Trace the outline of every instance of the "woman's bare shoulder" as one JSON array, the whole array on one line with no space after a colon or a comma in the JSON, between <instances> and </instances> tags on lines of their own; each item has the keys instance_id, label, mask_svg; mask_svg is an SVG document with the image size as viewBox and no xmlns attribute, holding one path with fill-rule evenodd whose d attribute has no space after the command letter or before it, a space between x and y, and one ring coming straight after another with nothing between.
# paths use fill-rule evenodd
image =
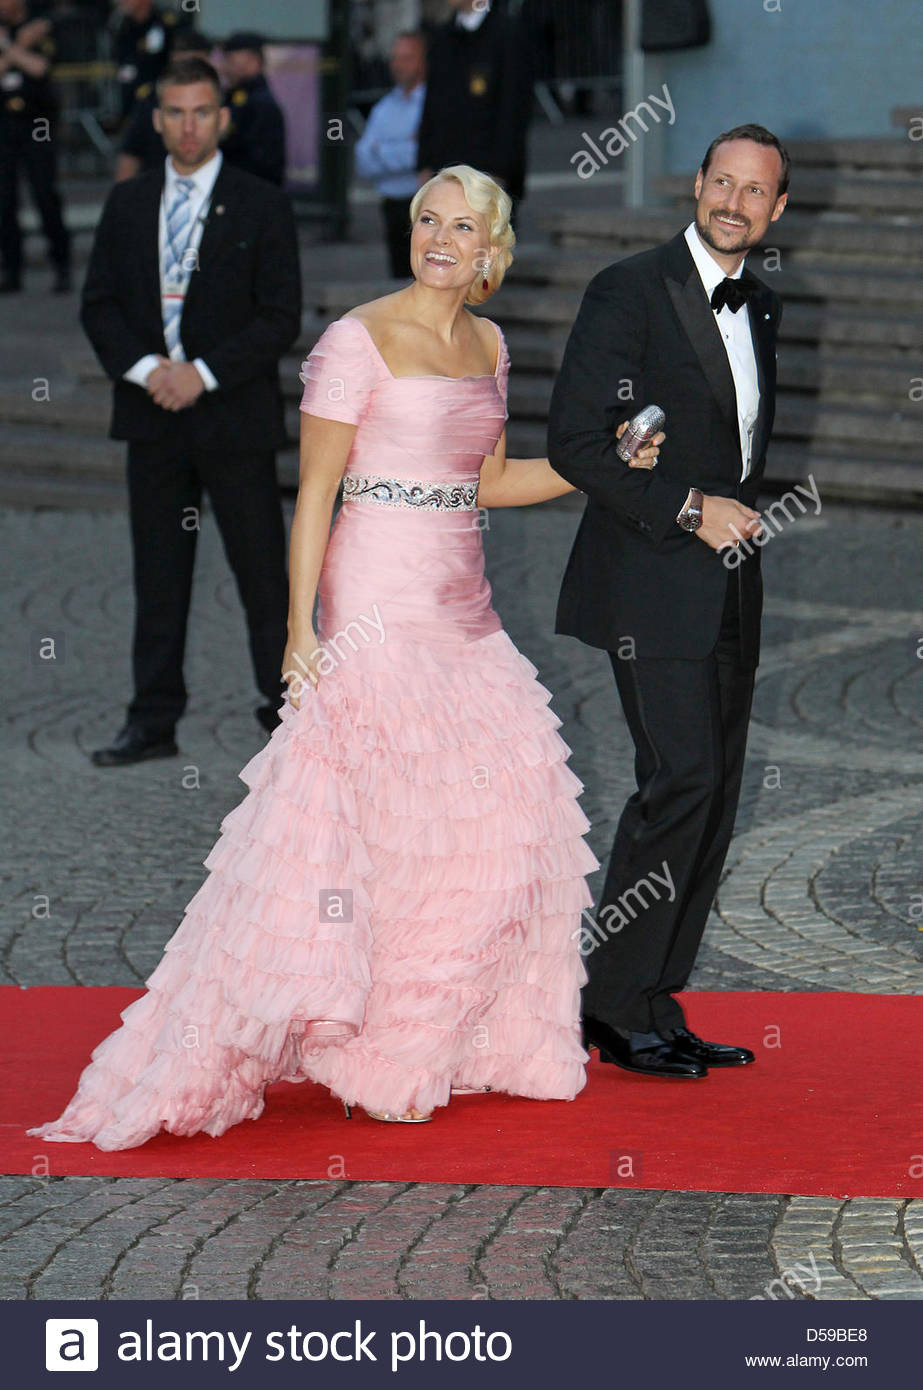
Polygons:
<instances>
[{"instance_id":1,"label":"woman's bare shoulder","mask_svg":"<svg viewBox=\"0 0 923 1390\"><path fill-rule=\"evenodd\" d=\"M492 364L497 358L498 352L502 350L498 345L503 342L502 332L494 321L483 315L476 314L468 310L469 316L479 337L480 343L488 359Z\"/></svg>"}]
</instances>

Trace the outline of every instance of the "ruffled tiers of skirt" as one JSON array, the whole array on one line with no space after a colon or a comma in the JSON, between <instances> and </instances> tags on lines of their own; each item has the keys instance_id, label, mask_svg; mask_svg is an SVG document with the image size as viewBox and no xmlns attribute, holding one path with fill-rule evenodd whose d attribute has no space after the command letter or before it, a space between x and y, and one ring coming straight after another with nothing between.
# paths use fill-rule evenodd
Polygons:
<instances>
[{"instance_id":1,"label":"ruffled tiers of skirt","mask_svg":"<svg viewBox=\"0 0 923 1390\"><path fill-rule=\"evenodd\" d=\"M589 825L576 800L583 786L565 764L569 753L534 667L500 630L473 643L447 646L394 641L357 650L302 695L300 709L283 704L280 728L240 772L249 794L222 822L220 836L204 862L209 871L140 997L121 1013L122 1025L97 1046L61 1118L28 1132L48 1140L94 1142L101 1150L135 1147L157 1132L220 1134L241 1120L258 1118L271 1080L319 1080L344 1100L378 1110L431 1109L448 1103L451 1086L485 1086L529 1097L570 1099L584 1086L586 1057L579 1040L579 989L587 977L579 950L580 916L592 901L583 875L599 866L583 837Z\"/></svg>"}]
</instances>

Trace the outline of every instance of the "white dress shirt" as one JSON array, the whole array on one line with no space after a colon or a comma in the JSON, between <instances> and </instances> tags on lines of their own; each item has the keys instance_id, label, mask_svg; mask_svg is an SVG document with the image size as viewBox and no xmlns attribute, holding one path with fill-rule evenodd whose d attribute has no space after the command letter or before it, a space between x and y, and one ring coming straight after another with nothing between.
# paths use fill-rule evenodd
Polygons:
<instances>
[{"instance_id":1,"label":"white dress shirt","mask_svg":"<svg viewBox=\"0 0 923 1390\"><path fill-rule=\"evenodd\" d=\"M455 18L455 23L472 33L480 27L490 10L490 0L470 11L456 11Z\"/></svg>"},{"instance_id":2,"label":"white dress shirt","mask_svg":"<svg viewBox=\"0 0 923 1390\"><path fill-rule=\"evenodd\" d=\"M735 314L726 304L718 313L713 312L727 353L735 388L742 460L741 480L746 478L752 466L751 454L753 434L758 414L760 398L757 367L751 331L748 305L744 304ZM709 300L715 288L725 278L725 274L701 239L693 221L686 229L685 237ZM737 279L742 275L743 260L733 275L726 278Z\"/></svg>"},{"instance_id":3,"label":"white dress shirt","mask_svg":"<svg viewBox=\"0 0 923 1390\"><path fill-rule=\"evenodd\" d=\"M190 195L191 231L185 252L198 249L204 228L204 222L214 185L224 157L219 149L213 157L188 176L195 185ZM167 219L166 211L173 201L176 182L180 176L173 165L172 159L168 154L165 165L165 182L160 207L158 238L158 264L161 276L161 294L163 297L162 271ZM124 378L144 387L152 370L159 365L158 355L152 353L144 356L124 373ZM219 383L202 358L195 358L194 363L208 391L218 389ZM173 361L187 361L180 337L174 350L170 355Z\"/></svg>"},{"instance_id":4,"label":"white dress shirt","mask_svg":"<svg viewBox=\"0 0 923 1390\"><path fill-rule=\"evenodd\" d=\"M407 92L397 85L373 106L363 132L354 149L356 168L361 177L373 180L381 197L411 199L417 188L417 134L424 104L426 87L423 81Z\"/></svg>"}]
</instances>

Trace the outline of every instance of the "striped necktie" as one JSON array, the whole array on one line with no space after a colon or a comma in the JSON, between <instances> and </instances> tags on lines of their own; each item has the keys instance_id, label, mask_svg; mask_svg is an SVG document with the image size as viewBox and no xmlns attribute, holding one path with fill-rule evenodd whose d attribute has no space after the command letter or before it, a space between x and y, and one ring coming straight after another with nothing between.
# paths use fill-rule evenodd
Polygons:
<instances>
[{"instance_id":1,"label":"striped necktie","mask_svg":"<svg viewBox=\"0 0 923 1390\"><path fill-rule=\"evenodd\" d=\"M191 270L184 263L184 252L186 248L191 217L190 197L195 186L194 180L186 176L175 179L173 200L167 211L166 228L161 271L163 285L170 283L183 286L179 293L167 293L163 300L164 333L168 354L172 357L179 342L179 331L184 299L185 288Z\"/></svg>"}]
</instances>

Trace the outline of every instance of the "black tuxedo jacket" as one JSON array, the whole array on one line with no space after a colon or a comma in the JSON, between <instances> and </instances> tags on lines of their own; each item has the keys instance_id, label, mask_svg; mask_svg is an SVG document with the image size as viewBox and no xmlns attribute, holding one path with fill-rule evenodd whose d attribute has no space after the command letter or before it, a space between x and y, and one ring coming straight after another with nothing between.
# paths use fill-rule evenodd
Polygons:
<instances>
[{"instance_id":1,"label":"black tuxedo jacket","mask_svg":"<svg viewBox=\"0 0 923 1390\"><path fill-rule=\"evenodd\" d=\"M691 486L755 506L774 415L776 366L775 339L782 308L779 297L745 268L742 275L755 291L748 305L759 379L760 405L748 478L740 483L741 457L734 382L723 341L683 232L666 244L607 267L590 282L571 332L549 409L548 454L553 468L587 495L587 503L563 580L554 630L627 655L631 638L637 657L703 658L713 648L720 626L728 574L720 555L675 522ZM655 469L631 469L615 452L617 426L648 404L658 404L666 411L665 440ZM762 597L759 546L746 553L737 570L745 660L757 664Z\"/></svg>"},{"instance_id":2,"label":"black tuxedo jacket","mask_svg":"<svg viewBox=\"0 0 923 1390\"><path fill-rule=\"evenodd\" d=\"M296 233L290 202L281 190L222 161L198 249L198 267L191 275L181 321L181 337L188 360L201 356L219 383L217 391L204 391L191 407L172 413L155 404L144 388L123 380L123 373L146 353L166 353L161 310L158 238L159 209L165 174L163 165L111 188L96 234L82 296L81 322L108 376L115 382L110 436L137 442L182 442L192 447L272 450L286 440L277 362L299 334L301 310L301 283Z\"/></svg>"}]
</instances>

